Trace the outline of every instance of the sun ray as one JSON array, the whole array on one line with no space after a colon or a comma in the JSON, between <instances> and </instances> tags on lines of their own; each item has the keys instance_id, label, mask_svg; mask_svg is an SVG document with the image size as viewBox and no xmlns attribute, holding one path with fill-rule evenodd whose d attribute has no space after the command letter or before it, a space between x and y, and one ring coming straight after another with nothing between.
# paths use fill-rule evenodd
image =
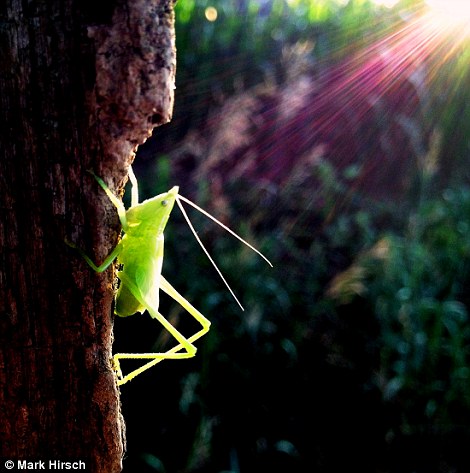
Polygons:
<instances>
[{"instance_id":1,"label":"sun ray","mask_svg":"<svg viewBox=\"0 0 470 473\"><path fill-rule=\"evenodd\" d=\"M449 27L461 26L466 28L468 33L470 33L470 2L467 0L426 0L426 3L429 7L432 20L448 26Z\"/></svg>"}]
</instances>

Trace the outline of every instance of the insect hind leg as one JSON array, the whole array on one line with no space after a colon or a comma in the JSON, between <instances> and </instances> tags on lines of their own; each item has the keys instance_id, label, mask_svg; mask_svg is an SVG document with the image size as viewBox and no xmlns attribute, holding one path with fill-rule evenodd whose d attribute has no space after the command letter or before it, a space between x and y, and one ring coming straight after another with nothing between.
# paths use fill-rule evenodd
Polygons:
<instances>
[{"instance_id":1,"label":"insect hind leg","mask_svg":"<svg viewBox=\"0 0 470 473\"><path fill-rule=\"evenodd\" d=\"M160 288L168 295L181 305L188 313L194 317L197 322L201 325L202 329L188 339L191 343L195 341L200 338L208 332L210 328L211 322L200 312L186 299L161 275L160 278Z\"/></svg>"},{"instance_id":2,"label":"insect hind leg","mask_svg":"<svg viewBox=\"0 0 470 473\"><path fill-rule=\"evenodd\" d=\"M120 276L133 294L149 312L151 316L159 321L173 336L179 343L174 347L167 351L162 353L144 353L140 354L130 353L115 354L113 358L113 366L118 376L118 385L122 385L153 366L166 359L182 359L194 357L197 349L192 343L208 332L211 323L181 295L161 276L160 286L162 290L179 303L201 324L202 328L195 334L188 338L184 337L169 321L146 301L136 286L125 274L121 273ZM149 359L149 361L142 366L124 376L123 377L119 362L123 359Z\"/></svg>"}]
</instances>

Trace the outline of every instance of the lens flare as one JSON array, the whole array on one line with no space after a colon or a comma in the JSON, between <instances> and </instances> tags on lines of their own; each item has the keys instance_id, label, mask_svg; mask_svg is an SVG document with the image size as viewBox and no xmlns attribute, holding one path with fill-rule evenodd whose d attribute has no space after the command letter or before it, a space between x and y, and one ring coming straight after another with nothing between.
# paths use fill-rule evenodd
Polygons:
<instances>
[{"instance_id":1,"label":"lens flare","mask_svg":"<svg viewBox=\"0 0 470 473\"><path fill-rule=\"evenodd\" d=\"M426 3L430 9L430 15L432 15L434 21L446 24L450 27L455 26L465 26L470 35L470 2L467 0L426 0Z\"/></svg>"},{"instance_id":2,"label":"lens flare","mask_svg":"<svg viewBox=\"0 0 470 473\"><path fill-rule=\"evenodd\" d=\"M206 19L210 22L212 22L216 21L218 16L218 12L217 9L211 6L210 6L205 9L205 15Z\"/></svg>"}]
</instances>

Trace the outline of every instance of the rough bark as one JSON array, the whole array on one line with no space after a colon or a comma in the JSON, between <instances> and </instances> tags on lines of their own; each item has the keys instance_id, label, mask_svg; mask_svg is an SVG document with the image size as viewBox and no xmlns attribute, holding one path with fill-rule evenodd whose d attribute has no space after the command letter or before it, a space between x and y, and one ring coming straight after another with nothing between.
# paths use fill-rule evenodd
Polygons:
<instances>
[{"instance_id":1,"label":"rough bark","mask_svg":"<svg viewBox=\"0 0 470 473\"><path fill-rule=\"evenodd\" d=\"M113 281L112 268L100 275L91 271L77 253L65 244L66 238L82 247L99 263L117 243L119 225L115 210L86 170L93 167L117 193L121 189L136 147L148 137L154 127L169 120L172 110L175 62L172 0L111 0L95 2L80 0L8 0L0 5L0 395L0 457L16 460L84 460L88 471L112 473L120 471L124 448L124 426L120 413L119 395L111 365Z\"/></svg>"}]
</instances>

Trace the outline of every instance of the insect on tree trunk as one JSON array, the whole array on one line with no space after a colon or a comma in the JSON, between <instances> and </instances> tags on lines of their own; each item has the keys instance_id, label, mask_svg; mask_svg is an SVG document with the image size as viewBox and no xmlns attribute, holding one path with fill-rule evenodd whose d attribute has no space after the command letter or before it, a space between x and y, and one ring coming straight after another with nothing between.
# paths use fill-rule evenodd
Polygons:
<instances>
[{"instance_id":1,"label":"insect on tree trunk","mask_svg":"<svg viewBox=\"0 0 470 473\"><path fill-rule=\"evenodd\" d=\"M136 147L145 141L154 127L169 120L172 112L175 62L172 0L113 0L92 2L88 0L11 0L0 4L0 400L0 461L45 461L46 471L49 460L84 461L88 472L120 472L124 447L124 426L120 413L119 395L111 366L113 274L111 269L100 275L90 270L78 253L64 243L68 240L83 248L98 261L102 260L116 244L120 228L115 210L86 170L93 168L116 193L122 186Z\"/></svg>"}]
</instances>

